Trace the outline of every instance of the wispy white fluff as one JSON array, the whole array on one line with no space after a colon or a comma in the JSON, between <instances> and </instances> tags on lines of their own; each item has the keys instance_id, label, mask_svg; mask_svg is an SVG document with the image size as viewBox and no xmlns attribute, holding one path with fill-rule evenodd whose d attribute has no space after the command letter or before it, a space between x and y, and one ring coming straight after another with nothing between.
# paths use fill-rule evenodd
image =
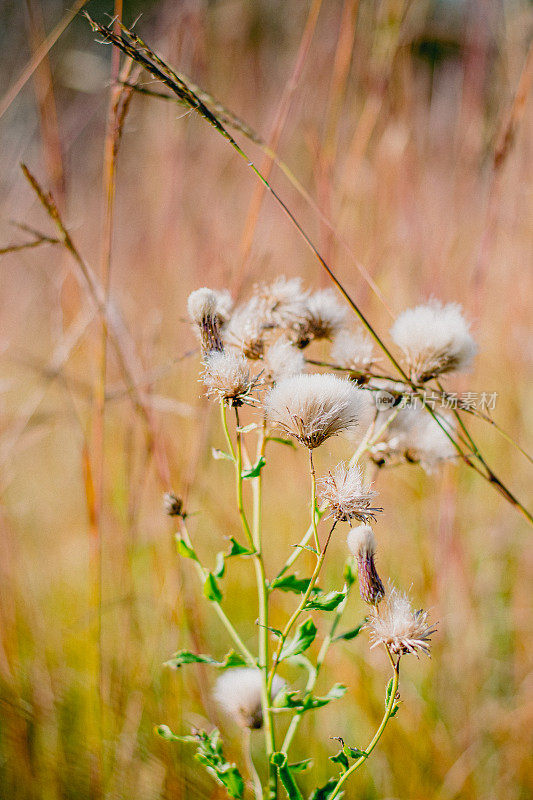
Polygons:
<instances>
[{"instance_id":1,"label":"wispy white fluff","mask_svg":"<svg viewBox=\"0 0 533 800\"><path fill-rule=\"evenodd\" d=\"M211 352L204 359L205 369L203 375L203 381L208 391L208 395L217 397L217 396L234 405L239 405L246 400L253 385L247 361L243 355L234 351Z\"/></svg>"},{"instance_id":2,"label":"wispy white fluff","mask_svg":"<svg viewBox=\"0 0 533 800\"><path fill-rule=\"evenodd\" d=\"M224 344L240 349L246 357L252 360L258 359L262 356L265 346L265 331L267 327L263 311L255 296L244 305L236 309L224 330Z\"/></svg>"},{"instance_id":3,"label":"wispy white fluff","mask_svg":"<svg viewBox=\"0 0 533 800\"><path fill-rule=\"evenodd\" d=\"M398 459L419 464L430 474L444 462L454 459L456 455L455 449L445 432L426 410L420 407L408 406L399 410L373 451L375 457L383 456L386 460L391 459ZM376 430L380 429L391 416L396 413L395 409L380 412L376 425ZM441 421L445 428L453 434L453 427L448 417L440 414Z\"/></svg>"},{"instance_id":4,"label":"wispy white fluff","mask_svg":"<svg viewBox=\"0 0 533 800\"><path fill-rule=\"evenodd\" d=\"M294 437L308 448L318 447L329 437L351 429L357 424L360 409L362 405L361 391L351 382L329 374L312 374L292 377L279 382L266 397L264 403L267 418L271 425L279 427L287 434Z\"/></svg>"},{"instance_id":5,"label":"wispy white fluff","mask_svg":"<svg viewBox=\"0 0 533 800\"><path fill-rule=\"evenodd\" d=\"M336 467L320 480L319 485L320 499L328 504L331 516L340 521L346 521L356 519L363 522L375 518L375 514L381 510L371 506L373 498L377 496L377 492L371 489L371 485L365 483L362 468L357 464L347 465L341 462Z\"/></svg>"},{"instance_id":6,"label":"wispy white fluff","mask_svg":"<svg viewBox=\"0 0 533 800\"><path fill-rule=\"evenodd\" d=\"M284 276L280 276L270 283L259 285L256 289L258 300L263 309L265 321L274 326L282 328L290 327L304 318L308 292L303 288L301 278L288 279Z\"/></svg>"},{"instance_id":7,"label":"wispy white fluff","mask_svg":"<svg viewBox=\"0 0 533 800\"><path fill-rule=\"evenodd\" d=\"M335 365L358 372L366 372L372 365L375 361L373 340L367 335L361 332L353 332L346 330L341 330L335 337L331 352L331 356Z\"/></svg>"},{"instance_id":8,"label":"wispy white fluff","mask_svg":"<svg viewBox=\"0 0 533 800\"><path fill-rule=\"evenodd\" d=\"M477 346L471 335L468 322L464 318L461 306L455 303L443 305L438 300L432 300L426 304L404 311L398 318L391 329L391 335L396 344L404 351L412 379L418 381L425 381L442 373L465 370L470 366L477 350Z\"/></svg>"},{"instance_id":9,"label":"wispy white fluff","mask_svg":"<svg viewBox=\"0 0 533 800\"><path fill-rule=\"evenodd\" d=\"M297 342L300 347L304 347L314 339L325 339L332 340L338 334L345 324L347 313L347 309L338 302L336 294L333 289L324 289L311 294L306 301L304 318L294 326Z\"/></svg>"},{"instance_id":10,"label":"wispy white fluff","mask_svg":"<svg viewBox=\"0 0 533 800\"><path fill-rule=\"evenodd\" d=\"M262 728L263 720L261 701L261 685L262 677L259 670L252 668L237 668L225 671L217 680L213 693L214 698L224 711L236 720L240 726L252 729ZM276 697L285 684L284 680L275 674L272 686L272 699Z\"/></svg>"},{"instance_id":11,"label":"wispy white fluff","mask_svg":"<svg viewBox=\"0 0 533 800\"><path fill-rule=\"evenodd\" d=\"M347 538L347 546L354 557L367 559L373 557L376 552L376 539L373 531L370 525L362 524L350 529Z\"/></svg>"},{"instance_id":12,"label":"wispy white fluff","mask_svg":"<svg viewBox=\"0 0 533 800\"><path fill-rule=\"evenodd\" d=\"M196 324L201 325L206 318L215 316L217 308L217 293L207 287L203 287L194 291L189 295L187 304L190 317Z\"/></svg>"},{"instance_id":13,"label":"wispy white fluff","mask_svg":"<svg viewBox=\"0 0 533 800\"><path fill-rule=\"evenodd\" d=\"M273 382L277 383L282 380L302 373L305 368L305 359L303 353L286 338L281 337L266 349L264 356L263 363L264 372L263 377L266 382Z\"/></svg>"},{"instance_id":14,"label":"wispy white fluff","mask_svg":"<svg viewBox=\"0 0 533 800\"><path fill-rule=\"evenodd\" d=\"M375 612L370 615L366 626L369 630L373 648L381 644L387 645L391 652L399 656L408 653L417 654L419 650L429 656L431 635L436 632L436 628L431 626L428 621L429 612L422 610L413 611L408 595L399 591L395 587L391 587L386 601L380 606L379 613Z\"/></svg>"}]
</instances>

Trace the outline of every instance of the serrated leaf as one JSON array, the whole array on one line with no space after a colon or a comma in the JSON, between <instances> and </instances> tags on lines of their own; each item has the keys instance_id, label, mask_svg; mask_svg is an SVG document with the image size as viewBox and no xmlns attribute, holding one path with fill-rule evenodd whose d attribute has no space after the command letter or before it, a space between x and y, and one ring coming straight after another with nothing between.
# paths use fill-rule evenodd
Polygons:
<instances>
[{"instance_id":1,"label":"serrated leaf","mask_svg":"<svg viewBox=\"0 0 533 800\"><path fill-rule=\"evenodd\" d=\"M255 478L259 476L262 469L266 463L266 459L261 455L256 464L250 469L242 472L241 475L242 479L248 479Z\"/></svg>"},{"instance_id":2,"label":"serrated leaf","mask_svg":"<svg viewBox=\"0 0 533 800\"><path fill-rule=\"evenodd\" d=\"M209 572L205 581L203 589L203 593L206 598L213 602L219 603L222 601L223 595L217 583L216 579L213 574Z\"/></svg>"},{"instance_id":3,"label":"serrated leaf","mask_svg":"<svg viewBox=\"0 0 533 800\"><path fill-rule=\"evenodd\" d=\"M222 661L218 661L211 656L202 654L196 654L186 650L181 650L174 654L172 658L167 661L164 665L173 669L177 669L185 665L194 663L211 665L219 669L226 669L232 667L245 666L247 662L241 655L232 650L227 653Z\"/></svg>"},{"instance_id":4,"label":"serrated leaf","mask_svg":"<svg viewBox=\"0 0 533 800\"><path fill-rule=\"evenodd\" d=\"M338 753L328 759L332 761L332 762L340 764L341 768L341 772L343 773L347 771L349 767L349 760L342 748Z\"/></svg>"},{"instance_id":5,"label":"serrated leaf","mask_svg":"<svg viewBox=\"0 0 533 800\"><path fill-rule=\"evenodd\" d=\"M320 697L320 696L309 695L304 698L304 705L303 703L304 710L314 709L322 707L334 700L343 697L347 690L346 686L337 682L325 696Z\"/></svg>"},{"instance_id":6,"label":"serrated leaf","mask_svg":"<svg viewBox=\"0 0 533 800\"><path fill-rule=\"evenodd\" d=\"M211 451L213 459L218 460L229 460L233 462L235 461L232 455L221 450L217 448L212 447Z\"/></svg>"},{"instance_id":7,"label":"serrated leaf","mask_svg":"<svg viewBox=\"0 0 533 800\"><path fill-rule=\"evenodd\" d=\"M327 594L321 593L308 600L305 607L308 608L326 611L334 610L346 597L346 592L342 591L332 591Z\"/></svg>"},{"instance_id":8,"label":"serrated leaf","mask_svg":"<svg viewBox=\"0 0 533 800\"><path fill-rule=\"evenodd\" d=\"M271 763L277 767L280 780L287 794L288 800L303 800L303 797L296 783L292 774L291 769L287 763L287 757L284 753L276 752L271 755Z\"/></svg>"},{"instance_id":9,"label":"serrated leaf","mask_svg":"<svg viewBox=\"0 0 533 800\"><path fill-rule=\"evenodd\" d=\"M296 655L303 652L308 649L316 637L317 629L312 619L310 618L297 627L295 635L290 641L285 643L280 654L280 661L288 657Z\"/></svg>"},{"instance_id":10,"label":"serrated leaf","mask_svg":"<svg viewBox=\"0 0 533 800\"><path fill-rule=\"evenodd\" d=\"M272 441L296 449L296 444L292 439L282 438L284 437L269 436L266 441Z\"/></svg>"},{"instance_id":11,"label":"serrated leaf","mask_svg":"<svg viewBox=\"0 0 533 800\"><path fill-rule=\"evenodd\" d=\"M309 800L329 800L334 791L336 787L338 782L338 778L331 778L325 785L319 788L315 789L309 797ZM341 792L335 796L340 800L345 794Z\"/></svg>"},{"instance_id":12,"label":"serrated leaf","mask_svg":"<svg viewBox=\"0 0 533 800\"><path fill-rule=\"evenodd\" d=\"M353 639L357 637L364 627L366 620L354 628L336 636L333 641L343 640L348 641Z\"/></svg>"},{"instance_id":13,"label":"serrated leaf","mask_svg":"<svg viewBox=\"0 0 533 800\"><path fill-rule=\"evenodd\" d=\"M196 760L205 766L207 770L219 783L225 787L230 797L241 800L244 794L244 782L238 768L233 764L226 761L223 754L219 731L215 728L210 734L203 731L198 731L191 737L187 737L187 741L194 741L197 746Z\"/></svg>"},{"instance_id":14,"label":"serrated leaf","mask_svg":"<svg viewBox=\"0 0 533 800\"><path fill-rule=\"evenodd\" d=\"M361 750L358 748L354 748L346 745L343 749L346 755L356 760L362 757L368 757L366 751Z\"/></svg>"},{"instance_id":15,"label":"serrated leaf","mask_svg":"<svg viewBox=\"0 0 533 800\"><path fill-rule=\"evenodd\" d=\"M230 550L225 557L227 558L235 556L254 555L254 551L251 550L243 546L232 536L230 538L231 546Z\"/></svg>"},{"instance_id":16,"label":"serrated leaf","mask_svg":"<svg viewBox=\"0 0 533 800\"><path fill-rule=\"evenodd\" d=\"M296 773L300 773L312 767L313 765L313 759L309 758L289 765L291 772Z\"/></svg>"},{"instance_id":17,"label":"serrated leaf","mask_svg":"<svg viewBox=\"0 0 533 800\"><path fill-rule=\"evenodd\" d=\"M213 570L213 574L216 578L220 578L224 577L225 571L225 554L222 552L218 552L216 558L215 569Z\"/></svg>"},{"instance_id":18,"label":"serrated leaf","mask_svg":"<svg viewBox=\"0 0 533 800\"><path fill-rule=\"evenodd\" d=\"M177 533L175 539L177 547L178 554L183 557L189 558L199 563L199 560L193 548L186 543Z\"/></svg>"},{"instance_id":19,"label":"serrated leaf","mask_svg":"<svg viewBox=\"0 0 533 800\"><path fill-rule=\"evenodd\" d=\"M292 592L296 594L304 594L310 583L310 578L299 578L293 574L279 576L273 580L270 585L270 589L278 589L285 592Z\"/></svg>"}]
</instances>

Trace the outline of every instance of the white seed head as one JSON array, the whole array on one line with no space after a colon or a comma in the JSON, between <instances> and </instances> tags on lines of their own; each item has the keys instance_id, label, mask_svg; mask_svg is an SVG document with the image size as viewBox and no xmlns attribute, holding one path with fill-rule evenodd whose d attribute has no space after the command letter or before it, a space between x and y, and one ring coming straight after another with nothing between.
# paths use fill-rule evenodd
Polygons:
<instances>
[{"instance_id":1,"label":"white seed head","mask_svg":"<svg viewBox=\"0 0 533 800\"><path fill-rule=\"evenodd\" d=\"M254 668L238 668L227 670L217 679L213 693L214 699L226 713L234 718L240 726L244 728L257 729L262 727L263 719L261 701L261 687L262 677L260 671ZM272 686L272 700L285 685L285 681L275 674Z\"/></svg>"},{"instance_id":2,"label":"white seed head","mask_svg":"<svg viewBox=\"0 0 533 800\"><path fill-rule=\"evenodd\" d=\"M371 613L365 626L369 629L372 644L372 648L382 644L387 645L391 652L399 656L408 653L418 654L418 650L429 656L431 635L437 630L428 623L429 612L422 610L413 610L408 595L399 591L395 587L391 587L386 601L380 606L379 613Z\"/></svg>"},{"instance_id":3,"label":"white seed head","mask_svg":"<svg viewBox=\"0 0 533 800\"><path fill-rule=\"evenodd\" d=\"M196 324L201 325L206 318L212 318L216 315L217 307L217 293L209 288L203 287L194 291L189 295L187 304L190 317Z\"/></svg>"},{"instance_id":4,"label":"white seed head","mask_svg":"<svg viewBox=\"0 0 533 800\"><path fill-rule=\"evenodd\" d=\"M227 345L238 348L248 359L255 360L261 358L265 347L265 337L266 327L264 319L263 310L259 305L256 298L252 298L249 302L235 310L224 331L224 340Z\"/></svg>"},{"instance_id":5,"label":"white seed head","mask_svg":"<svg viewBox=\"0 0 533 800\"><path fill-rule=\"evenodd\" d=\"M444 431L425 409L415 406L407 406L398 411L379 442L372 450L374 460L384 459L385 463L389 461L406 461L412 463L419 463L429 475L445 462L456 458L456 451L450 440ZM379 430L386 422L388 417L396 413L396 409L388 409L379 413L375 428ZM440 414L440 419L445 428L453 434L453 427L448 416Z\"/></svg>"},{"instance_id":6,"label":"white seed head","mask_svg":"<svg viewBox=\"0 0 533 800\"><path fill-rule=\"evenodd\" d=\"M338 302L335 292L331 289L325 289L311 294L306 301L304 319L297 322L294 326L296 341L299 347L305 347L314 339L325 339L332 340L340 331L344 327L347 313L347 309Z\"/></svg>"},{"instance_id":7,"label":"white seed head","mask_svg":"<svg viewBox=\"0 0 533 800\"><path fill-rule=\"evenodd\" d=\"M346 330L342 330L335 336L331 353L332 360L338 366L358 372L366 372L372 365L375 361L373 340L368 336L360 332L353 332Z\"/></svg>"},{"instance_id":8,"label":"white seed head","mask_svg":"<svg viewBox=\"0 0 533 800\"><path fill-rule=\"evenodd\" d=\"M330 374L305 374L282 380L269 392L264 402L267 419L271 425L278 427L310 449L317 447L331 436L347 431L356 425L362 403L361 392L351 381L342 379Z\"/></svg>"},{"instance_id":9,"label":"white seed head","mask_svg":"<svg viewBox=\"0 0 533 800\"><path fill-rule=\"evenodd\" d=\"M301 278L288 279L281 275L271 283L256 286L258 304L262 305L265 321L274 327L287 328L304 319L306 303L308 293L303 288Z\"/></svg>"},{"instance_id":10,"label":"white seed head","mask_svg":"<svg viewBox=\"0 0 533 800\"><path fill-rule=\"evenodd\" d=\"M357 558L369 558L374 557L376 550L376 539L373 531L370 525L366 524L362 524L350 529L347 538L348 547L353 556Z\"/></svg>"},{"instance_id":11,"label":"white seed head","mask_svg":"<svg viewBox=\"0 0 533 800\"><path fill-rule=\"evenodd\" d=\"M471 335L468 322L464 318L461 306L455 303L443 305L435 299L426 304L404 311L398 318L391 329L391 335L396 344L403 350L410 370L411 378L419 383L443 373L464 370L470 367L478 347Z\"/></svg>"},{"instance_id":12,"label":"white seed head","mask_svg":"<svg viewBox=\"0 0 533 800\"><path fill-rule=\"evenodd\" d=\"M330 511L330 515L338 521L346 521L354 519L364 522L370 519L375 519L375 514L382 510L371 506L372 500L378 493L372 489L369 484L365 484L362 469L357 463L347 466L343 463L339 463L336 467L319 481L319 491L320 499L328 504Z\"/></svg>"},{"instance_id":13,"label":"white seed head","mask_svg":"<svg viewBox=\"0 0 533 800\"><path fill-rule=\"evenodd\" d=\"M241 405L247 398L253 386L247 361L243 355L234 351L225 351L221 352L213 351L204 358L205 369L202 377L209 396L221 398L235 406Z\"/></svg>"},{"instance_id":14,"label":"white seed head","mask_svg":"<svg viewBox=\"0 0 533 800\"><path fill-rule=\"evenodd\" d=\"M286 338L280 337L271 345L265 351L263 360L264 378L266 382L277 383L281 380L301 374L305 368L305 359L301 350L296 347Z\"/></svg>"},{"instance_id":15,"label":"white seed head","mask_svg":"<svg viewBox=\"0 0 533 800\"><path fill-rule=\"evenodd\" d=\"M215 291L216 297L216 314L224 324L230 317L234 302L229 290Z\"/></svg>"}]
</instances>

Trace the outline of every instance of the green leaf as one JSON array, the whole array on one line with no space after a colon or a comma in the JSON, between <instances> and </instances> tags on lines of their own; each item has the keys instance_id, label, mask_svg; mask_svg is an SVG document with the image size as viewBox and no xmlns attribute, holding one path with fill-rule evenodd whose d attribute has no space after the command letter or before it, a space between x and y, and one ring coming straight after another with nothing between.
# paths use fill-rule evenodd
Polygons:
<instances>
[{"instance_id":1,"label":"green leaf","mask_svg":"<svg viewBox=\"0 0 533 800\"><path fill-rule=\"evenodd\" d=\"M346 686L339 684L335 684L331 689L326 696L316 696L309 692L305 692L302 698L300 690L290 690L286 688L281 691L276 697L274 704L276 708L286 708L299 710L302 713L309 710L314 710L322 707L334 700L342 697L346 692Z\"/></svg>"},{"instance_id":2,"label":"green leaf","mask_svg":"<svg viewBox=\"0 0 533 800\"><path fill-rule=\"evenodd\" d=\"M178 554L184 557L189 558L199 563L199 560L193 548L186 543L177 533L175 539L177 547Z\"/></svg>"},{"instance_id":3,"label":"green leaf","mask_svg":"<svg viewBox=\"0 0 533 800\"><path fill-rule=\"evenodd\" d=\"M271 763L277 767L280 780L285 790L289 800L303 800L303 797L297 785L291 772L291 769L287 763L287 757L284 753L276 752L271 755Z\"/></svg>"},{"instance_id":4,"label":"green leaf","mask_svg":"<svg viewBox=\"0 0 533 800\"><path fill-rule=\"evenodd\" d=\"M343 749L346 755L356 760L362 757L368 757L366 751L361 750L358 748L354 748L346 745Z\"/></svg>"},{"instance_id":5,"label":"green leaf","mask_svg":"<svg viewBox=\"0 0 533 800\"><path fill-rule=\"evenodd\" d=\"M290 656L293 656L303 652L308 649L316 637L317 629L312 619L310 618L297 627L295 635L290 641L285 643L280 654L280 661Z\"/></svg>"},{"instance_id":6,"label":"green leaf","mask_svg":"<svg viewBox=\"0 0 533 800\"><path fill-rule=\"evenodd\" d=\"M387 686L386 691L385 704L385 708L389 707L388 706L390 701L393 684L393 678L391 678ZM390 715L390 718L393 718L398 713L400 703L396 700L393 704Z\"/></svg>"},{"instance_id":7,"label":"green leaf","mask_svg":"<svg viewBox=\"0 0 533 800\"><path fill-rule=\"evenodd\" d=\"M333 641L344 640L348 641L357 637L363 628L367 620L365 620L354 628L336 636Z\"/></svg>"},{"instance_id":8,"label":"green leaf","mask_svg":"<svg viewBox=\"0 0 533 800\"><path fill-rule=\"evenodd\" d=\"M337 682L324 697L308 695L304 698L303 709L306 710L319 708L325 706L333 700L342 698L347 690L346 686Z\"/></svg>"},{"instance_id":9,"label":"green leaf","mask_svg":"<svg viewBox=\"0 0 533 800\"><path fill-rule=\"evenodd\" d=\"M236 765L226 761L223 752L219 731L215 729L209 734L204 731L195 731L194 735L180 737L173 734L167 726L161 724L156 730L159 735L168 740L195 743L197 747L195 758L198 762L204 765L209 773L219 783L225 787L230 797L241 800L244 794L244 782Z\"/></svg>"},{"instance_id":10,"label":"green leaf","mask_svg":"<svg viewBox=\"0 0 533 800\"><path fill-rule=\"evenodd\" d=\"M296 450L296 445L294 441L286 438L273 436L267 437L267 441L271 441L279 443L290 447Z\"/></svg>"},{"instance_id":11,"label":"green leaf","mask_svg":"<svg viewBox=\"0 0 533 800\"><path fill-rule=\"evenodd\" d=\"M216 578L220 578L224 577L225 571L225 555L223 552L219 552L216 557L216 561L215 568L213 574Z\"/></svg>"},{"instance_id":12,"label":"green leaf","mask_svg":"<svg viewBox=\"0 0 533 800\"><path fill-rule=\"evenodd\" d=\"M289 765L291 772L295 773L299 773L304 771L312 767L314 761L310 758Z\"/></svg>"},{"instance_id":13,"label":"green leaf","mask_svg":"<svg viewBox=\"0 0 533 800\"><path fill-rule=\"evenodd\" d=\"M186 650L181 650L174 654L172 658L167 661L164 665L173 669L177 669L184 665L193 663L206 664L213 666L219 669L226 669L232 667L245 666L247 662L241 655L232 650L227 653L222 661L218 661L211 656L202 654L196 654Z\"/></svg>"},{"instance_id":14,"label":"green leaf","mask_svg":"<svg viewBox=\"0 0 533 800\"><path fill-rule=\"evenodd\" d=\"M354 568L354 561L351 557L346 560L343 575L343 577L348 588L349 588L356 582L357 578L357 573Z\"/></svg>"},{"instance_id":15,"label":"green leaf","mask_svg":"<svg viewBox=\"0 0 533 800\"><path fill-rule=\"evenodd\" d=\"M272 589L279 589L285 592L292 592L296 594L303 594L307 589L310 582L310 578L299 578L293 574L288 575L284 575L276 578L271 582L270 587Z\"/></svg>"},{"instance_id":16,"label":"green leaf","mask_svg":"<svg viewBox=\"0 0 533 800\"><path fill-rule=\"evenodd\" d=\"M315 789L313 793L310 795L309 800L329 800L338 783L338 778L331 778L325 785L319 788ZM336 797L340 799L344 796L344 792L340 792Z\"/></svg>"},{"instance_id":17,"label":"green leaf","mask_svg":"<svg viewBox=\"0 0 533 800\"><path fill-rule=\"evenodd\" d=\"M213 447L211 451L213 459L218 460L229 460L233 462L235 461L232 455L221 450Z\"/></svg>"},{"instance_id":18,"label":"green leaf","mask_svg":"<svg viewBox=\"0 0 533 800\"><path fill-rule=\"evenodd\" d=\"M326 594L322 593L319 594L313 598L308 600L305 607L315 609L326 611L334 610L346 597L346 592L342 591L333 591Z\"/></svg>"},{"instance_id":19,"label":"green leaf","mask_svg":"<svg viewBox=\"0 0 533 800\"><path fill-rule=\"evenodd\" d=\"M160 725L155 728L155 732L162 738L168 741L183 741L183 737L175 735L167 725Z\"/></svg>"},{"instance_id":20,"label":"green leaf","mask_svg":"<svg viewBox=\"0 0 533 800\"><path fill-rule=\"evenodd\" d=\"M347 771L349 767L349 762L348 758L343 749L341 749L338 753L328 759L332 761L332 762L340 764L341 768L341 772L343 773Z\"/></svg>"},{"instance_id":21,"label":"green leaf","mask_svg":"<svg viewBox=\"0 0 533 800\"><path fill-rule=\"evenodd\" d=\"M262 469L266 463L266 459L261 455L259 459L256 463L250 470L243 471L241 474L242 479L248 479L255 478L259 476Z\"/></svg>"},{"instance_id":22,"label":"green leaf","mask_svg":"<svg viewBox=\"0 0 533 800\"><path fill-rule=\"evenodd\" d=\"M232 536L230 538L231 546L230 550L225 557L227 558L235 556L254 555L254 551L251 550L243 546Z\"/></svg>"},{"instance_id":23,"label":"green leaf","mask_svg":"<svg viewBox=\"0 0 533 800\"><path fill-rule=\"evenodd\" d=\"M221 591L213 574L209 572L205 581L203 589L203 593L206 598L213 602L219 603L222 601L223 595Z\"/></svg>"}]
</instances>

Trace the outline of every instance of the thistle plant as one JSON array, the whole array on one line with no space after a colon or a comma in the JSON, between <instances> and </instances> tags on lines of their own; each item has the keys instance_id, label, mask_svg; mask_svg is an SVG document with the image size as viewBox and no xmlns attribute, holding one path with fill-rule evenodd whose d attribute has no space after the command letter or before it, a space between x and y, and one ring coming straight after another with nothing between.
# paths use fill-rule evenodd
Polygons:
<instances>
[{"instance_id":1,"label":"thistle plant","mask_svg":"<svg viewBox=\"0 0 533 800\"><path fill-rule=\"evenodd\" d=\"M383 511L374 479L391 463L434 465L453 457L437 423L425 415L413 417L401 389L371 372L375 364L366 338L345 328L346 316L331 293L305 291L300 283L278 278L274 283L257 285L250 298L230 311L231 305L225 297L226 313L219 313L219 293L203 288L189 296L189 314L201 345L201 378L208 397L218 405L226 449L215 453L221 469L233 469L238 526L231 537L229 550L218 554L214 570L202 564L189 534L183 505L175 494L165 496L164 510L179 523L176 538L179 555L192 561L201 582L205 598L213 604L233 646L223 657L180 649L166 664L175 669L191 663L210 665L220 675L212 680L212 696L223 715L233 718L242 734L242 764L227 762L219 729L194 731L190 734L173 733L165 723L156 729L163 738L195 743L198 759L233 798L277 799L281 791L291 800L303 798L301 772L311 767L310 759L295 764L289 760L302 718L335 701L349 702L349 687L335 683L324 696L315 694L315 684L333 646L340 640L358 646L358 633L368 630L368 648L382 647L391 670L385 693L385 711L369 743L351 742L339 721L335 737L343 746L332 758L331 778L309 794L310 800L331 800L342 795L347 781L368 759L399 707L400 660L411 654L429 654L431 637L435 632L427 611L413 611L409 597L391 584L383 582L378 572L376 527ZM287 542L284 564L274 576L265 574L265 548L270 536L263 536L263 487L279 447L301 447L308 452L308 516L301 526L305 531L299 542ZM250 611L257 620L257 644L245 643L238 630L239 621L228 618L224 606L225 583L232 581L228 560L245 559L255 573L258 606ZM316 339L329 339L333 357L339 354L340 336L346 370L317 371L307 353ZM347 458L317 477L312 454L334 436L343 438ZM356 585L367 616L362 624L340 637L335 634ZM274 628L270 621L280 591L295 595L294 606L281 628ZM328 574L337 576L332 585L324 586L324 565L332 538L346 536L346 561L331 556ZM290 685L284 673L288 664L306 669L307 680L301 687ZM257 766L252 759L251 731L264 732L264 754ZM298 577L293 564L310 552L312 564L307 577ZM392 408L382 409L378 401L385 386L394 391ZM254 420L243 426L240 413L246 404ZM425 424L435 426L436 438L430 443ZM354 374L355 365L365 372L362 377ZM395 459L383 455L394 447ZM244 486L251 485L250 499Z\"/></svg>"}]
</instances>

